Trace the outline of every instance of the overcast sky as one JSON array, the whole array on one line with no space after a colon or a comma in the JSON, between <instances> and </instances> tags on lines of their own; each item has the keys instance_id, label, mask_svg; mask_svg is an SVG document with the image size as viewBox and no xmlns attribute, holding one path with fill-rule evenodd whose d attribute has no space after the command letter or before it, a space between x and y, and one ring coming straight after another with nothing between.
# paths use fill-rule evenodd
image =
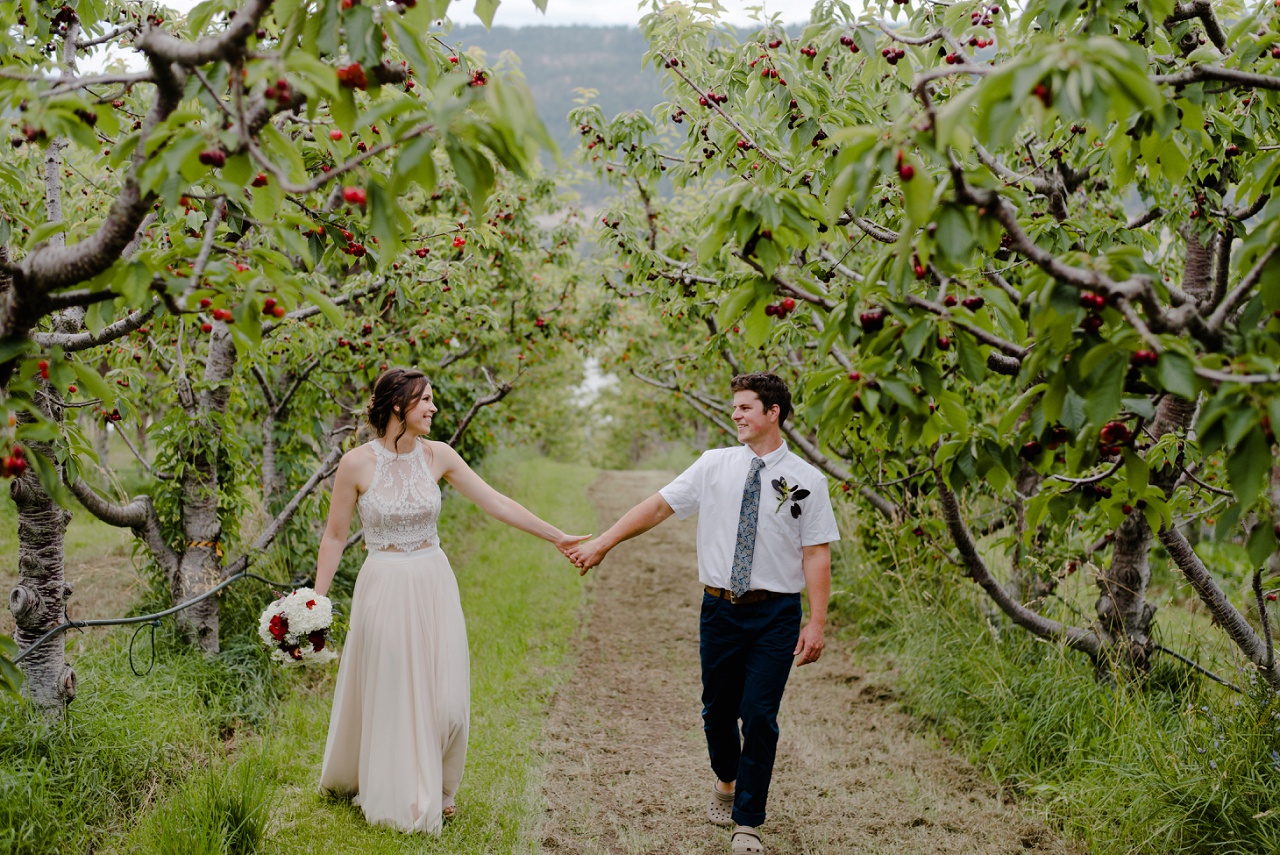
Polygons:
<instances>
[{"instance_id":1,"label":"overcast sky","mask_svg":"<svg viewBox=\"0 0 1280 855\"><path fill-rule=\"evenodd\" d=\"M494 25L513 26L588 24L601 25L637 25L642 13L636 0L548 0L546 14L539 11L532 0L502 0L494 18ZM753 13L747 10L763 7L766 13L780 13L784 23L807 23L814 0L719 0L726 10L721 19L738 27L750 23ZM455 0L450 7L450 18L457 24L474 24L480 22L473 12L474 0ZM198 0L167 0L164 4L181 11L189 10ZM652 7L650 0L643 2L645 11Z\"/></svg>"},{"instance_id":2,"label":"overcast sky","mask_svg":"<svg viewBox=\"0 0 1280 855\"><path fill-rule=\"evenodd\" d=\"M503 0L494 18L494 25L516 26L578 24L616 25L621 24L638 25L642 12L636 0L548 0L546 13L539 12L532 0ZM739 26L751 22L753 13L747 10L763 6L766 13L780 13L784 23L807 22L814 0L720 0L726 10L721 20ZM471 9L474 5L468 0L457 0L450 8L450 18L458 23L474 23L478 21ZM646 13L651 7L651 2L647 0L642 4Z\"/></svg>"}]
</instances>

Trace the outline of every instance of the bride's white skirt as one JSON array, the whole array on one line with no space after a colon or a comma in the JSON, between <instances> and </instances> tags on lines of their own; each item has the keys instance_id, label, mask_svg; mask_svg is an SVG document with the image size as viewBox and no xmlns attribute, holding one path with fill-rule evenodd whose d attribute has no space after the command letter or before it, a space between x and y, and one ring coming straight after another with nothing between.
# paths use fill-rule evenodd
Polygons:
<instances>
[{"instance_id":1,"label":"bride's white skirt","mask_svg":"<svg viewBox=\"0 0 1280 855\"><path fill-rule=\"evenodd\" d=\"M463 773L469 726L469 653L457 582L447 558L438 546L411 552L371 552L359 572L353 596L350 627L340 661L320 783L323 789L354 794L369 824L391 826L401 830L439 833L443 806L451 805Z\"/></svg>"}]
</instances>

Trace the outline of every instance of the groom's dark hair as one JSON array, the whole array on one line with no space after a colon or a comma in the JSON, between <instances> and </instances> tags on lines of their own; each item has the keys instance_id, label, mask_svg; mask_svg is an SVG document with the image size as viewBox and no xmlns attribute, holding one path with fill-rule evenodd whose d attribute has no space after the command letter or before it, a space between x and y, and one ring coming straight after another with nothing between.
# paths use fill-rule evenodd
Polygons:
<instances>
[{"instance_id":1,"label":"groom's dark hair","mask_svg":"<svg viewBox=\"0 0 1280 855\"><path fill-rule=\"evenodd\" d=\"M737 374L731 381L732 392L751 391L758 395L766 412L774 406L779 406L779 425L781 426L792 411L791 396L786 383L775 374L767 372Z\"/></svg>"}]
</instances>

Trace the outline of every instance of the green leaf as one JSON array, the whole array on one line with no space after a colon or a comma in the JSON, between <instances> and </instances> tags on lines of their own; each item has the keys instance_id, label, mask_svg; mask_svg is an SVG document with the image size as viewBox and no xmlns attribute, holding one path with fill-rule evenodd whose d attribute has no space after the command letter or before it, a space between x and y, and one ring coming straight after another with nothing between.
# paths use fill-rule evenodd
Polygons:
<instances>
[{"instance_id":1,"label":"green leaf","mask_svg":"<svg viewBox=\"0 0 1280 855\"><path fill-rule=\"evenodd\" d=\"M935 241L943 257L957 268L967 266L976 241L976 237L969 219L963 211L952 205L948 205L941 210L936 220L937 226Z\"/></svg>"},{"instance_id":2,"label":"green leaf","mask_svg":"<svg viewBox=\"0 0 1280 855\"><path fill-rule=\"evenodd\" d=\"M1227 468L1232 490L1244 508L1250 507L1258 497L1270 475L1273 461L1270 448L1260 427L1254 426L1231 452L1227 460Z\"/></svg>"},{"instance_id":3,"label":"green leaf","mask_svg":"<svg viewBox=\"0 0 1280 855\"><path fill-rule=\"evenodd\" d=\"M934 181L922 164L909 157L904 160L904 165L911 164L916 173L911 181L900 181L903 193L907 214L914 225L922 226L928 221L933 209Z\"/></svg>"},{"instance_id":4,"label":"green leaf","mask_svg":"<svg viewBox=\"0 0 1280 855\"><path fill-rule=\"evenodd\" d=\"M954 338L957 344L957 354L960 367L964 374L975 382L981 382L986 376L987 368L978 343L971 334L963 330L956 329Z\"/></svg>"},{"instance_id":5,"label":"green leaf","mask_svg":"<svg viewBox=\"0 0 1280 855\"><path fill-rule=\"evenodd\" d=\"M1047 388L1047 383L1037 383L1021 394L1004 412L997 424L997 433L1002 436L1008 435L1012 430L1018 419L1031 402Z\"/></svg>"},{"instance_id":6,"label":"green leaf","mask_svg":"<svg viewBox=\"0 0 1280 855\"><path fill-rule=\"evenodd\" d=\"M1247 545L1247 552L1252 566L1260 568L1277 549L1277 542L1271 521L1263 519L1252 530Z\"/></svg>"},{"instance_id":7,"label":"green leaf","mask_svg":"<svg viewBox=\"0 0 1280 855\"><path fill-rule=\"evenodd\" d=\"M1127 483L1130 489L1135 495L1141 495L1146 489L1149 478L1149 466L1143 458L1127 447L1123 451Z\"/></svg>"},{"instance_id":8,"label":"green leaf","mask_svg":"<svg viewBox=\"0 0 1280 855\"><path fill-rule=\"evenodd\" d=\"M1090 375L1088 388L1085 394L1085 411L1090 425L1098 429L1113 417L1119 410L1123 393L1123 383L1128 364L1121 353L1110 353Z\"/></svg>"},{"instance_id":9,"label":"green leaf","mask_svg":"<svg viewBox=\"0 0 1280 855\"><path fill-rule=\"evenodd\" d=\"M112 386L105 381L95 368L79 362L71 362L70 364L76 375L78 384L86 394L102 399L103 406L109 408L115 406L115 396Z\"/></svg>"},{"instance_id":10,"label":"green leaf","mask_svg":"<svg viewBox=\"0 0 1280 855\"><path fill-rule=\"evenodd\" d=\"M478 18L482 21L487 29L491 29L494 15L500 4L500 0L476 0L474 8L474 12ZM545 0L541 11L545 11Z\"/></svg>"},{"instance_id":11,"label":"green leaf","mask_svg":"<svg viewBox=\"0 0 1280 855\"><path fill-rule=\"evenodd\" d=\"M370 179L367 189L370 226L373 234L378 237L381 263L386 265L403 250L399 219L403 216L395 197L389 192L380 179Z\"/></svg>"},{"instance_id":12,"label":"green leaf","mask_svg":"<svg viewBox=\"0 0 1280 855\"><path fill-rule=\"evenodd\" d=\"M1164 388L1171 393L1187 400L1194 400L1197 394L1194 366L1191 360L1181 354L1167 349L1160 357L1157 369L1159 381Z\"/></svg>"},{"instance_id":13,"label":"green leaf","mask_svg":"<svg viewBox=\"0 0 1280 855\"><path fill-rule=\"evenodd\" d=\"M466 189L473 210L482 211L488 196L494 187L495 175L493 167L486 156L481 152L450 135L445 147L459 181Z\"/></svg>"}]
</instances>

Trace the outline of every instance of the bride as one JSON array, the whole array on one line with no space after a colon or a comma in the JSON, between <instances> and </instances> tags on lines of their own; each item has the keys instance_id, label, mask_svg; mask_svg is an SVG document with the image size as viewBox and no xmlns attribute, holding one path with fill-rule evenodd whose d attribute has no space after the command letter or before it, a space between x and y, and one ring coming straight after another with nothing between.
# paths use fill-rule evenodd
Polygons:
<instances>
[{"instance_id":1,"label":"bride","mask_svg":"<svg viewBox=\"0 0 1280 855\"><path fill-rule=\"evenodd\" d=\"M436 534L441 502L437 481L443 478L492 517L555 544L563 552L585 538L567 535L486 484L447 443L425 440L436 410L429 381L421 371L392 368L376 379L366 417L377 438L343 455L337 471L326 528L319 548L315 590L326 595L341 558L354 510L359 507L368 555L358 574L352 601L350 625L337 677L320 783L323 789L352 794L370 824L434 833L456 812L454 800L463 771L469 729L469 659L465 625L455 576Z\"/></svg>"}]
</instances>

